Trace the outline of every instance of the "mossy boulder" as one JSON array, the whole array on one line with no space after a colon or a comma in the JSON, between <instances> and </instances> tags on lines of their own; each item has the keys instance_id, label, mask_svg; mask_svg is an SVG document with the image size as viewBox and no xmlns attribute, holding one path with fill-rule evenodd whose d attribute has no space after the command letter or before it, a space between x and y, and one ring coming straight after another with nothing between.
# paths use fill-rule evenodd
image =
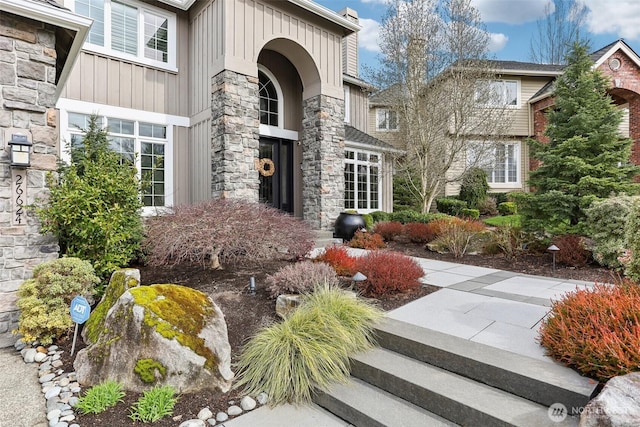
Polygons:
<instances>
[{"instance_id":1,"label":"mossy boulder","mask_svg":"<svg viewBox=\"0 0 640 427\"><path fill-rule=\"evenodd\" d=\"M153 385L171 385L180 393L208 390L229 391L234 374L230 368L230 348L224 316L216 304L204 293L182 286L170 284L131 287L122 294L107 312L95 342L79 352L74 364L79 383L84 386L95 385L107 379L122 382L127 390L142 391Z\"/></svg>"}]
</instances>

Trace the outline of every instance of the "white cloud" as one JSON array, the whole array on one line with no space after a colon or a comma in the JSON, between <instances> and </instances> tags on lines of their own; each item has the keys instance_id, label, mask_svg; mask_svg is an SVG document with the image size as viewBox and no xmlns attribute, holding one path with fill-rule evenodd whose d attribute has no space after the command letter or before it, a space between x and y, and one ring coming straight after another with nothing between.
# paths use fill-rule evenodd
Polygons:
<instances>
[{"instance_id":1,"label":"white cloud","mask_svg":"<svg viewBox=\"0 0 640 427\"><path fill-rule=\"evenodd\" d=\"M620 37L635 40L640 40L640 3L636 0L581 0L589 9L587 20L587 29L594 34L614 34Z\"/></svg>"},{"instance_id":2,"label":"white cloud","mask_svg":"<svg viewBox=\"0 0 640 427\"><path fill-rule=\"evenodd\" d=\"M358 39L360 48L374 52L380 52L380 48L378 39L380 31L380 23L372 19L362 18L359 20L359 24L362 28L358 33Z\"/></svg>"},{"instance_id":3,"label":"white cloud","mask_svg":"<svg viewBox=\"0 0 640 427\"><path fill-rule=\"evenodd\" d=\"M504 34L500 33L489 33L489 46L488 50L492 53L495 53L503 49L506 45L509 39L509 37Z\"/></svg>"},{"instance_id":4,"label":"white cloud","mask_svg":"<svg viewBox=\"0 0 640 427\"><path fill-rule=\"evenodd\" d=\"M511 24L521 24L527 22L535 21L545 16L545 7L549 4L554 5L551 0L471 0L472 5L480 11L483 22L487 23L491 22ZM599 0L592 0L595 2L601 1Z\"/></svg>"}]
</instances>

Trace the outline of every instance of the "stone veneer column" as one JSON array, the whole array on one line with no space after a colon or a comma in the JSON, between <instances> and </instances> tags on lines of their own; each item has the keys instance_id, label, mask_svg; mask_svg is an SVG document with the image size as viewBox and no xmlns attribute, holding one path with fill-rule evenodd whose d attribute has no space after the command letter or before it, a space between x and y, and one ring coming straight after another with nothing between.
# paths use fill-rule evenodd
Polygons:
<instances>
[{"instance_id":1,"label":"stone veneer column","mask_svg":"<svg viewBox=\"0 0 640 427\"><path fill-rule=\"evenodd\" d=\"M344 100L323 95L319 95L308 99L303 102L304 113L302 142L303 148L302 170L303 190L303 216L315 229L331 230L335 220L344 207Z\"/></svg>"},{"instance_id":2,"label":"stone veneer column","mask_svg":"<svg viewBox=\"0 0 640 427\"><path fill-rule=\"evenodd\" d=\"M259 177L253 161L259 157L259 114L258 81L257 77L251 77L226 70L212 78L212 160L212 198L241 198L245 200L258 201Z\"/></svg>"},{"instance_id":3,"label":"stone veneer column","mask_svg":"<svg viewBox=\"0 0 640 427\"><path fill-rule=\"evenodd\" d=\"M58 135L54 105L55 80L56 68L55 33L49 25L4 12L0 16L0 347L12 345L17 338L10 331L17 326L18 312L15 303L17 299L16 291L22 282L31 277L33 266L58 257L58 246L55 239L39 234L39 227L35 218L27 213L21 214L18 209L20 202L30 206L38 199L47 197L46 174L56 169L58 146ZM8 141L17 133L27 134L33 143L31 167L23 170L12 169L10 165Z\"/></svg>"}]
</instances>

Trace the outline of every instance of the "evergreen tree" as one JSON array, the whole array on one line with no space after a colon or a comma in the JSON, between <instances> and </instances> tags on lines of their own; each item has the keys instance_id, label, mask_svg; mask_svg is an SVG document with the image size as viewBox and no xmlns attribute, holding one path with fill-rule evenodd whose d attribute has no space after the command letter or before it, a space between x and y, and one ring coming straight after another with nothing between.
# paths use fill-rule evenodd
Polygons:
<instances>
[{"instance_id":1,"label":"evergreen tree","mask_svg":"<svg viewBox=\"0 0 640 427\"><path fill-rule=\"evenodd\" d=\"M584 210L593 200L623 193L636 193L633 178L638 172L638 168L629 163L632 140L620 136L618 128L622 118L622 111L616 107L607 92L610 83L606 76L594 69L585 44L575 43L568 57L568 65L563 74L557 80L555 88L555 107L548 115L548 126L544 134L550 139L547 144L531 141L532 157L540 161L540 166L530 174L529 184L535 192L524 204L524 220L531 228L544 229L553 229L576 226L584 217Z\"/></svg>"}]
</instances>

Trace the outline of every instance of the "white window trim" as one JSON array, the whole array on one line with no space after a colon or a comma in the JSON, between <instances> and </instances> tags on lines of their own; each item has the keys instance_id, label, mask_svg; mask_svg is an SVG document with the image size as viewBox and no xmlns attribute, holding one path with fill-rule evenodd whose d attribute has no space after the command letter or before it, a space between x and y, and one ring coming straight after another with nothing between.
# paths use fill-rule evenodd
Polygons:
<instances>
[{"instance_id":1,"label":"white window trim","mask_svg":"<svg viewBox=\"0 0 640 427\"><path fill-rule=\"evenodd\" d=\"M282 89L278 81L270 70L263 66L258 63L258 70L266 75L274 85L278 99L278 127L268 126L269 127L275 128L284 129L284 98ZM260 125L262 126L266 126L268 125Z\"/></svg>"},{"instance_id":2,"label":"white window trim","mask_svg":"<svg viewBox=\"0 0 640 427\"><path fill-rule=\"evenodd\" d=\"M496 141L495 144L513 145L515 151L514 155L517 160L516 167L516 181L514 182L496 183L488 182L491 189L518 189L522 187L522 155L521 148L522 150L522 145L521 141L512 141Z\"/></svg>"},{"instance_id":3,"label":"white window trim","mask_svg":"<svg viewBox=\"0 0 640 427\"><path fill-rule=\"evenodd\" d=\"M354 210L358 213L365 214L382 210L382 175L383 153L376 151L363 149L359 147L348 145L345 146L345 151L353 151L355 154L353 159L344 159L345 164L354 164L354 176L357 177L357 166L360 164L365 164L369 166L375 165L374 162L357 160L357 153L359 152L368 154L369 156L373 154L378 156L378 160L377 164L378 170L378 189L377 193L378 197L378 208L373 209L369 208L366 209L358 208L358 194L357 183L354 188L354 208L347 208L351 210ZM370 192L368 187L367 190L367 196L369 199ZM343 199L343 208L347 209L344 202ZM368 199L367 204L370 205L370 200ZM370 183L368 183L369 188Z\"/></svg>"},{"instance_id":4,"label":"white window trim","mask_svg":"<svg viewBox=\"0 0 640 427\"><path fill-rule=\"evenodd\" d=\"M376 108L375 111L376 132L398 132L399 130L399 123L397 123L396 124L397 127L393 129L388 128L380 128L378 118L378 111L386 111L388 112L393 111L389 108ZM396 122L397 122L397 112L396 114Z\"/></svg>"},{"instance_id":5,"label":"white window trim","mask_svg":"<svg viewBox=\"0 0 640 427\"><path fill-rule=\"evenodd\" d=\"M163 9L147 4L133 0L126 0L125 4L138 8L138 48L140 49L143 43L144 29L143 22L140 18L143 10L168 18L168 43L167 62L156 61L149 58L144 57L144 48L139 55L132 55L111 49L111 0L104 0L104 25L105 29L104 38L104 46L92 44L87 41L83 44L83 49L103 55L142 64L172 72L178 72L177 63L177 20L175 14ZM75 12L75 0L65 0L64 5Z\"/></svg>"},{"instance_id":6,"label":"white window trim","mask_svg":"<svg viewBox=\"0 0 640 427\"><path fill-rule=\"evenodd\" d=\"M151 206L142 208L142 215L147 216L165 212L174 205L174 172L173 168L174 154L174 126L189 127L189 119L185 117L167 115L139 110L125 108L65 99L59 100L56 106L59 110L60 136L60 153L59 158L66 163L71 163L70 152L66 148L66 142L71 141L71 134L68 124L68 116L69 112L85 114L96 114L102 117L108 117L156 124L166 126L165 167L165 207L155 207ZM137 164L138 171L140 170Z\"/></svg>"},{"instance_id":7,"label":"white window trim","mask_svg":"<svg viewBox=\"0 0 640 427\"><path fill-rule=\"evenodd\" d=\"M521 84L521 80L517 78L496 78L492 79L487 79L487 81L492 82L499 82L497 81L506 82L516 82L516 105L504 105L505 108L510 109L517 109L521 108L522 104ZM477 108L496 108L501 106L489 104L481 103L477 103Z\"/></svg>"}]
</instances>

